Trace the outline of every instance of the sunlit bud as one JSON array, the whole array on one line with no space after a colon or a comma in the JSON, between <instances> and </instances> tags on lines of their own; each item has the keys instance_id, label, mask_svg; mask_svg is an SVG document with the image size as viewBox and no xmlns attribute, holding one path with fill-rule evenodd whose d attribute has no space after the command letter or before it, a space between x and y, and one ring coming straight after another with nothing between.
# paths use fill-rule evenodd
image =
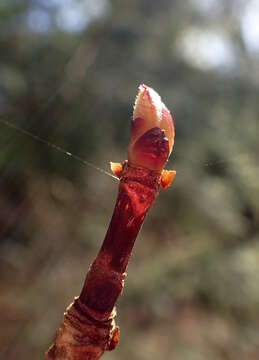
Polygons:
<instances>
[{"instance_id":1,"label":"sunlit bud","mask_svg":"<svg viewBox=\"0 0 259 360\"><path fill-rule=\"evenodd\" d=\"M176 175L176 171L174 170L162 170L162 174L161 178L160 185L163 190L166 190L172 183L173 182Z\"/></svg>"},{"instance_id":2,"label":"sunlit bud","mask_svg":"<svg viewBox=\"0 0 259 360\"><path fill-rule=\"evenodd\" d=\"M123 168L123 164L115 162L110 162L110 167L113 174L119 178L122 176Z\"/></svg>"},{"instance_id":3,"label":"sunlit bud","mask_svg":"<svg viewBox=\"0 0 259 360\"><path fill-rule=\"evenodd\" d=\"M148 168L151 170L161 171L165 165L170 154L171 153L174 141L174 128L173 119L169 111L164 104L157 92L143 84L139 86L139 91L136 99L134 108L131 132L131 140L128 153L128 159L130 163Z\"/></svg>"}]
</instances>

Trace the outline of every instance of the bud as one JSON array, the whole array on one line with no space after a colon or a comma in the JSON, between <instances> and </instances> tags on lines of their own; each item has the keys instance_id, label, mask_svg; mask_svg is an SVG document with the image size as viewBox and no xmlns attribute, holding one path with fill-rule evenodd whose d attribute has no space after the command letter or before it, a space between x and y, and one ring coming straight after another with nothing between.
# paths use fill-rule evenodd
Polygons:
<instances>
[{"instance_id":1,"label":"bud","mask_svg":"<svg viewBox=\"0 0 259 360\"><path fill-rule=\"evenodd\" d=\"M157 92L143 84L141 84L136 99L134 108L131 132L131 141L129 146L128 157L129 162L134 165L144 167L156 171L161 171L164 167L172 150L174 142L174 130L173 119L169 111L162 101Z\"/></svg>"}]
</instances>

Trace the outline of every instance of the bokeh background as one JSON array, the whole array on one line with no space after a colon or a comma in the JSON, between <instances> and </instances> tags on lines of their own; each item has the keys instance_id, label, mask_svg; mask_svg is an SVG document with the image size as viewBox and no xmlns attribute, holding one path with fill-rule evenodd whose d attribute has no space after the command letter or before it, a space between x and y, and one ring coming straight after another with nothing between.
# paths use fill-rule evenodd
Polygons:
<instances>
[{"instance_id":1,"label":"bokeh background","mask_svg":"<svg viewBox=\"0 0 259 360\"><path fill-rule=\"evenodd\" d=\"M168 168L177 169L177 177L172 187L161 195L149 214L138 239L129 266L125 290L118 304L118 322L121 328L120 344L115 351L104 355L106 360L144 360L157 359L190 360L248 360L259 359L259 70L259 3L255 0L136 0L128 1L106 0L0 0L0 118L52 142L108 171L110 161L123 161L126 157L132 108L138 85L143 82L157 90L175 117L176 143ZM0 352L0 359L40 359L52 340L65 308L80 291L86 272L104 237L112 212L119 183L112 178L14 130L0 122Z\"/></svg>"}]
</instances>

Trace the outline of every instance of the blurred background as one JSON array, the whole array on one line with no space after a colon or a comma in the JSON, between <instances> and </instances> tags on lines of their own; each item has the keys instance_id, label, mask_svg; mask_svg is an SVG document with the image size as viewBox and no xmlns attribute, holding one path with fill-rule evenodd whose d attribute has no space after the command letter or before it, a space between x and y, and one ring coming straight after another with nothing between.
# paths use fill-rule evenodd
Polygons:
<instances>
[{"instance_id":1,"label":"blurred background","mask_svg":"<svg viewBox=\"0 0 259 360\"><path fill-rule=\"evenodd\" d=\"M0 0L0 120L9 122L64 148L109 172L109 161L121 161L126 158L132 108L139 84L143 82L157 90L175 117L176 135L175 147L168 166L177 170L176 180L171 188L162 193L146 219L128 267L128 275L123 295L119 300L117 321L121 328L120 344L115 351L104 355L107 360L136 360L161 359L190 360L259 360L259 100L259 3L255 0L135 0L129 1L105 0ZM102 242L110 219L117 193L118 181L14 130L0 122L0 306L1 310L0 359L41 359L52 340L66 307L80 291L87 270Z\"/></svg>"}]
</instances>

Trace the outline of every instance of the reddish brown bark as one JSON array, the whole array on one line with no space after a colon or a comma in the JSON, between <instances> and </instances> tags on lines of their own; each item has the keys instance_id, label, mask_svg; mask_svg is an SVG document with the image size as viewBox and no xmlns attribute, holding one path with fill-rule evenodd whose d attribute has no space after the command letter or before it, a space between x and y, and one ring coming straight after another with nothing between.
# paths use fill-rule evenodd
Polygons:
<instances>
[{"instance_id":1,"label":"reddish brown bark","mask_svg":"<svg viewBox=\"0 0 259 360\"><path fill-rule=\"evenodd\" d=\"M66 310L63 323L59 329L54 343L47 352L46 359L61 359L74 360L99 359L105 350L112 350L118 343L118 329L115 324L116 311L114 307L117 299L121 293L124 285L125 271L136 238L147 212L153 204L158 192L161 174L147 169L133 167L126 163L120 182L119 192L114 211L107 233L101 248L95 260L88 271L83 289L80 295Z\"/></svg>"},{"instance_id":2,"label":"reddish brown bark","mask_svg":"<svg viewBox=\"0 0 259 360\"><path fill-rule=\"evenodd\" d=\"M166 188L171 182L176 172L162 172L171 150L173 142L171 138L171 149L164 130L157 126L152 126L148 129L147 123L143 128L143 121L139 120L142 125L139 137L134 133L134 138L129 151L132 163L125 161L122 166L113 163L112 166L118 176L121 176L118 195L112 218L106 235L100 250L89 270L81 293L68 308L65 313L63 322L58 331L53 344L46 354L46 360L95 360L100 358L105 350L113 350L118 343L119 331L115 324L116 309L115 304L123 289L126 269L135 241L145 217L152 205L158 193L159 186ZM147 87L142 86L140 96L143 96L137 102L139 108L144 115L148 105L147 100L152 101L152 94ZM150 103L151 108L150 113L153 120L156 107ZM173 119L167 113L166 121ZM163 112L159 112L161 118L164 122ZM169 131L173 131L168 124ZM147 122L151 119L147 116ZM147 164L145 168L142 163Z\"/></svg>"}]
</instances>

